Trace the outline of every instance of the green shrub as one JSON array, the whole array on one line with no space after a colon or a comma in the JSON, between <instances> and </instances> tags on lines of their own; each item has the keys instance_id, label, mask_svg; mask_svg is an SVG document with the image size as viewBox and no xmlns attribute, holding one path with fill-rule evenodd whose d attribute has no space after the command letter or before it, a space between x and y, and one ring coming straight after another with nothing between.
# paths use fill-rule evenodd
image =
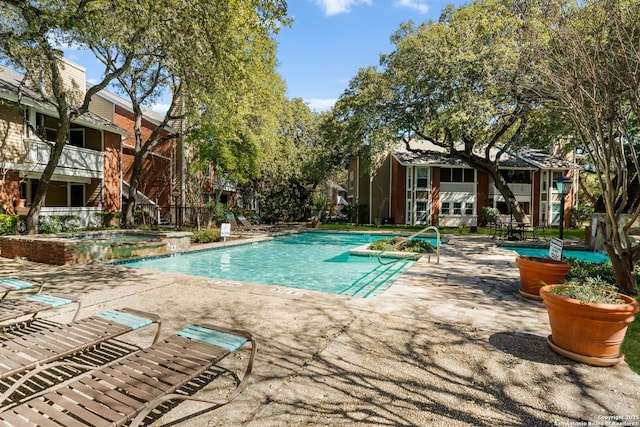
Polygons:
<instances>
[{"instance_id":1,"label":"green shrub","mask_svg":"<svg viewBox=\"0 0 640 427\"><path fill-rule=\"evenodd\" d=\"M483 206L481 217L483 222L484 223L480 225L486 225L492 223L496 223L500 215L500 211L496 208L485 206L484 208Z\"/></svg>"},{"instance_id":2,"label":"green shrub","mask_svg":"<svg viewBox=\"0 0 640 427\"><path fill-rule=\"evenodd\" d=\"M215 229L206 229L202 230L193 230L192 242L197 243L207 243L216 242L220 240L220 234L219 230Z\"/></svg>"},{"instance_id":3,"label":"green shrub","mask_svg":"<svg viewBox=\"0 0 640 427\"><path fill-rule=\"evenodd\" d=\"M0 235L12 235L16 233L16 229L19 219L19 215L0 214Z\"/></svg>"},{"instance_id":4,"label":"green shrub","mask_svg":"<svg viewBox=\"0 0 640 427\"><path fill-rule=\"evenodd\" d=\"M609 304L623 304L624 300L620 299L617 295L615 286L599 277L588 277L581 281L576 280L565 282L565 286L558 286L552 289L552 293L562 296L578 300L584 304L592 303Z\"/></svg>"},{"instance_id":5,"label":"green shrub","mask_svg":"<svg viewBox=\"0 0 640 427\"><path fill-rule=\"evenodd\" d=\"M74 231L80 229L80 222L79 224L80 217L76 215L52 215L50 216L40 216L38 219L38 232L42 234L49 234L63 232Z\"/></svg>"},{"instance_id":6,"label":"green shrub","mask_svg":"<svg viewBox=\"0 0 640 427\"><path fill-rule=\"evenodd\" d=\"M429 242L424 240L418 239L414 239L404 243L399 247L394 248L393 251L411 252L415 252L419 253L424 252L433 252L435 247ZM371 243L368 247L369 250L379 250L379 251L387 249L391 245L397 241L393 238L384 238Z\"/></svg>"},{"instance_id":7,"label":"green shrub","mask_svg":"<svg viewBox=\"0 0 640 427\"><path fill-rule=\"evenodd\" d=\"M604 281L610 283L615 283L615 276L611 262L609 261L598 263L581 260L574 258L566 258L565 261L571 264L571 268L565 279L565 282L574 281L583 282L590 277L599 277Z\"/></svg>"},{"instance_id":8,"label":"green shrub","mask_svg":"<svg viewBox=\"0 0 640 427\"><path fill-rule=\"evenodd\" d=\"M209 202L206 206L210 211L211 219L211 223L219 226L222 223L227 222L226 216L228 212L227 209L227 205L219 202Z\"/></svg>"},{"instance_id":9,"label":"green shrub","mask_svg":"<svg viewBox=\"0 0 640 427\"><path fill-rule=\"evenodd\" d=\"M122 212L96 212L94 215L99 219L102 227L106 228L113 227L117 227L122 214ZM115 221L116 218L119 221Z\"/></svg>"}]
</instances>

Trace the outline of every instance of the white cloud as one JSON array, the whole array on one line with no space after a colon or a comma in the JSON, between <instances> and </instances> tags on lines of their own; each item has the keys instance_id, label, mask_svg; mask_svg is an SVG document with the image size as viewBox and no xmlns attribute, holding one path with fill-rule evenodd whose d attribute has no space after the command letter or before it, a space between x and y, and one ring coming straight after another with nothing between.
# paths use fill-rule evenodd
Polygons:
<instances>
[{"instance_id":1,"label":"white cloud","mask_svg":"<svg viewBox=\"0 0 640 427\"><path fill-rule=\"evenodd\" d=\"M335 104L337 100L336 98L322 99L313 98L311 99L305 100L306 105L313 111L318 112L322 112L330 110Z\"/></svg>"},{"instance_id":2,"label":"white cloud","mask_svg":"<svg viewBox=\"0 0 640 427\"><path fill-rule=\"evenodd\" d=\"M420 0L396 0L394 4L397 7L405 7L417 10L420 14L425 14L429 11L429 7L424 1Z\"/></svg>"},{"instance_id":3,"label":"white cloud","mask_svg":"<svg viewBox=\"0 0 640 427\"><path fill-rule=\"evenodd\" d=\"M315 3L319 5L323 9L325 14L329 16L350 12L350 8L356 5L363 4L372 5L372 0L315 0Z\"/></svg>"},{"instance_id":4,"label":"white cloud","mask_svg":"<svg viewBox=\"0 0 640 427\"><path fill-rule=\"evenodd\" d=\"M157 104L153 104L149 106L150 110L162 115L166 114L170 106L170 104L166 104L158 103Z\"/></svg>"}]
</instances>

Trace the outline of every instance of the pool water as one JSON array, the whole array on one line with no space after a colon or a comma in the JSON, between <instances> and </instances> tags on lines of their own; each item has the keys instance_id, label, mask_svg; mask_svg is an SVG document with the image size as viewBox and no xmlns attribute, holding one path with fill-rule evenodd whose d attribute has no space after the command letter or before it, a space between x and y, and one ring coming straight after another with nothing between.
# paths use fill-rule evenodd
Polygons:
<instances>
[{"instance_id":1,"label":"pool water","mask_svg":"<svg viewBox=\"0 0 640 427\"><path fill-rule=\"evenodd\" d=\"M257 283L262 284L356 296L365 298L378 295L388 288L398 276L416 261L402 260L385 265L380 264L376 257L354 256L349 254L348 250L389 236L367 234L314 232L276 236L273 240L256 243L202 251L174 256L139 260L131 262L118 263L123 266L179 273L205 277Z\"/></svg>"},{"instance_id":2,"label":"pool water","mask_svg":"<svg viewBox=\"0 0 640 427\"><path fill-rule=\"evenodd\" d=\"M562 254L563 258L575 258L580 260L598 263L609 261L609 257L605 254L598 252L574 250L563 250ZM508 247L503 248L512 250L518 253L518 255L525 256L544 257L548 257L549 251L548 249L538 248Z\"/></svg>"}]
</instances>

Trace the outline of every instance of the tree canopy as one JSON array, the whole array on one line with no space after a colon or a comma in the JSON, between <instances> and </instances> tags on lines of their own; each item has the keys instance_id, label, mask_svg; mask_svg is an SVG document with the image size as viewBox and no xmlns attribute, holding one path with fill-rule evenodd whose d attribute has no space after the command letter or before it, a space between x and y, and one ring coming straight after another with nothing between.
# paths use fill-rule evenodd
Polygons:
<instances>
[{"instance_id":1,"label":"tree canopy","mask_svg":"<svg viewBox=\"0 0 640 427\"><path fill-rule=\"evenodd\" d=\"M342 134L351 147L367 147L373 157L402 141L410 151L424 151L415 142L429 141L441 153L463 161L474 168L486 172L493 180L498 190L515 210L514 215L521 218L524 214L497 166L506 153L515 152L521 147L546 144L557 137L557 129L548 125L558 123L531 94L523 83L532 78L526 67L524 17L512 5L496 0L482 0L458 8L446 7L438 21L429 21L417 26L412 23L403 24L391 39L395 45L393 52L382 56L379 69L362 68L339 100L333 111L333 122L328 124L333 134Z\"/></svg>"},{"instance_id":2,"label":"tree canopy","mask_svg":"<svg viewBox=\"0 0 640 427\"><path fill-rule=\"evenodd\" d=\"M630 236L630 231L640 216L640 204L637 197L639 185L640 161L638 149L638 138L640 110L640 22L640 2L627 0L593 0L576 5L557 2L546 3L544 10L531 25L534 57L529 65L539 78L540 84L534 87L541 100L564 116L573 126L573 136L586 153L589 163L597 178L607 218L599 232L604 233L604 245L613 264L618 288L630 295L637 295L637 280L635 276L635 265L640 259L640 248Z\"/></svg>"}]
</instances>

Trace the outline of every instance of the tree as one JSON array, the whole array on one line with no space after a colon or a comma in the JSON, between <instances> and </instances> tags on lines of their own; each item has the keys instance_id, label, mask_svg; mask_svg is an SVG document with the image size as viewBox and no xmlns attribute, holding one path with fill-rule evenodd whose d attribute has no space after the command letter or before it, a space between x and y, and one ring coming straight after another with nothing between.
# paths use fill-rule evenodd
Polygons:
<instances>
[{"instance_id":1,"label":"tree","mask_svg":"<svg viewBox=\"0 0 640 427\"><path fill-rule=\"evenodd\" d=\"M27 233L32 234L37 233L38 218L53 174L68 140L69 130L72 122L88 111L90 99L94 95L127 70L134 58L128 54L118 57L117 66L104 73L102 80L88 90L78 100L78 92L66 90L61 76L62 54L57 46L68 44L86 45L88 36L80 31L89 22L108 21L111 13L111 5L100 1L82 0L71 0L59 2L8 0L0 4L0 59L25 75L24 83L29 85L31 90L37 91L43 100L51 101L55 106L58 116L56 141L52 144L49 160L42 174L27 217ZM116 25L106 31L95 30L90 36L135 45L146 29L133 33L121 32ZM108 26L101 26L102 30L106 30ZM79 88L81 94L85 88Z\"/></svg>"},{"instance_id":2,"label":"tree","mask_svg":"<svg viewBox=\"0 0 640 427\"><path fill-rule=\"evenodd\" d=\"M555 137L554 129L548 126L550 117L525 88L523 82L530 78L524 65L527 58L523 54L523 16L503 2L487 0L474 2L459 8L447 7L438 22L430 21L416 27L411 23L403 24L392 38L396 48L391 54L381 56L381 71L370 68L360 70L333 110L334 132L355 147L369 151L371 155L385 151L400 139L409 151L425 151L417 147L415 141L428 141L452 158L458 159L490 176L517 218L522 218L524 213L498 168L500 160L520 147L545 145Z\"/></svg>"},{"instance_id":3,"label":"tree","mask_svg":"<svg viewBox=\"0 0 640 427\"><path fill-rule=\"evenodd\" d=\"M639 187L640 160L638 150L638 120L640 116L640 48L640 27L638 19L640 15L640 2L631 0L586 1L588 2L568 6L562 3L547 4L538 21L531 25L532 37L537 43L532 50L538 53L530 67L540 76L540 85L536 88L541 98L551 107L563 114L573 124L575 136L585 150L597 178L606 215L605 226L599 230L605 234L604 245L613 265L617 286L621 292L630 295L637 295L637 280L634 267L640 258L640 247L629 236L630 229L640 216L640 203L635 195Z\"/></svg>"},{"instance_id":4,"label":"tree","mask_svg":"<svg viewBox=\"0 0 640 427\"><path fill-rule=\"evenodd\" d=\"M313 215L314 193L336 166L331 160L331 150L327 150L319 130L321 115L310 110L301 99L284 100L277 118L279 134L275 144L266 149L260 161L261 176L252 181L253 189L259 189L262 215L267 221L284 220L297 220L306 219Z\"/></svg>"},{"instance_id":5,"label":"tree","mask_svg":"<svg viewBox=\"0 0 640 427\"><path fill-rule=\"evenodd\" d=\"M217 166L223 168L231 162L231 155L241 163L251 157L242 154L256 152L250 135L255 129L247 121L247 113L256 107L263 90L274 90L280 86L265 87L264 81L272 81L275 67L275 43L271 37L281 24L286 24L286 5L281 0L231 0L212 2L205 0L191 0L181 3L138 2L129 7L113 11L119 23L134 33L145 27L152 28L137 44L116 44L91 37L90 48L110 71L120 66L114 59L121 55L133 55L135 60L129 70L118 77L118 85L131 101L134 115L135 156L125 213L125 226L134 226L135 197L139 184L145 157L159 144L164 141L188 135L192 130L199 129L192 141L207 143L201 153L201 159L214 158ZM163 120L145 137L141 131L144 106L150 104L169 89L171 94L170 106ZM175 132L166 134L164 130L176 121L180 123Z\"/></svg>"}]
</instances>

